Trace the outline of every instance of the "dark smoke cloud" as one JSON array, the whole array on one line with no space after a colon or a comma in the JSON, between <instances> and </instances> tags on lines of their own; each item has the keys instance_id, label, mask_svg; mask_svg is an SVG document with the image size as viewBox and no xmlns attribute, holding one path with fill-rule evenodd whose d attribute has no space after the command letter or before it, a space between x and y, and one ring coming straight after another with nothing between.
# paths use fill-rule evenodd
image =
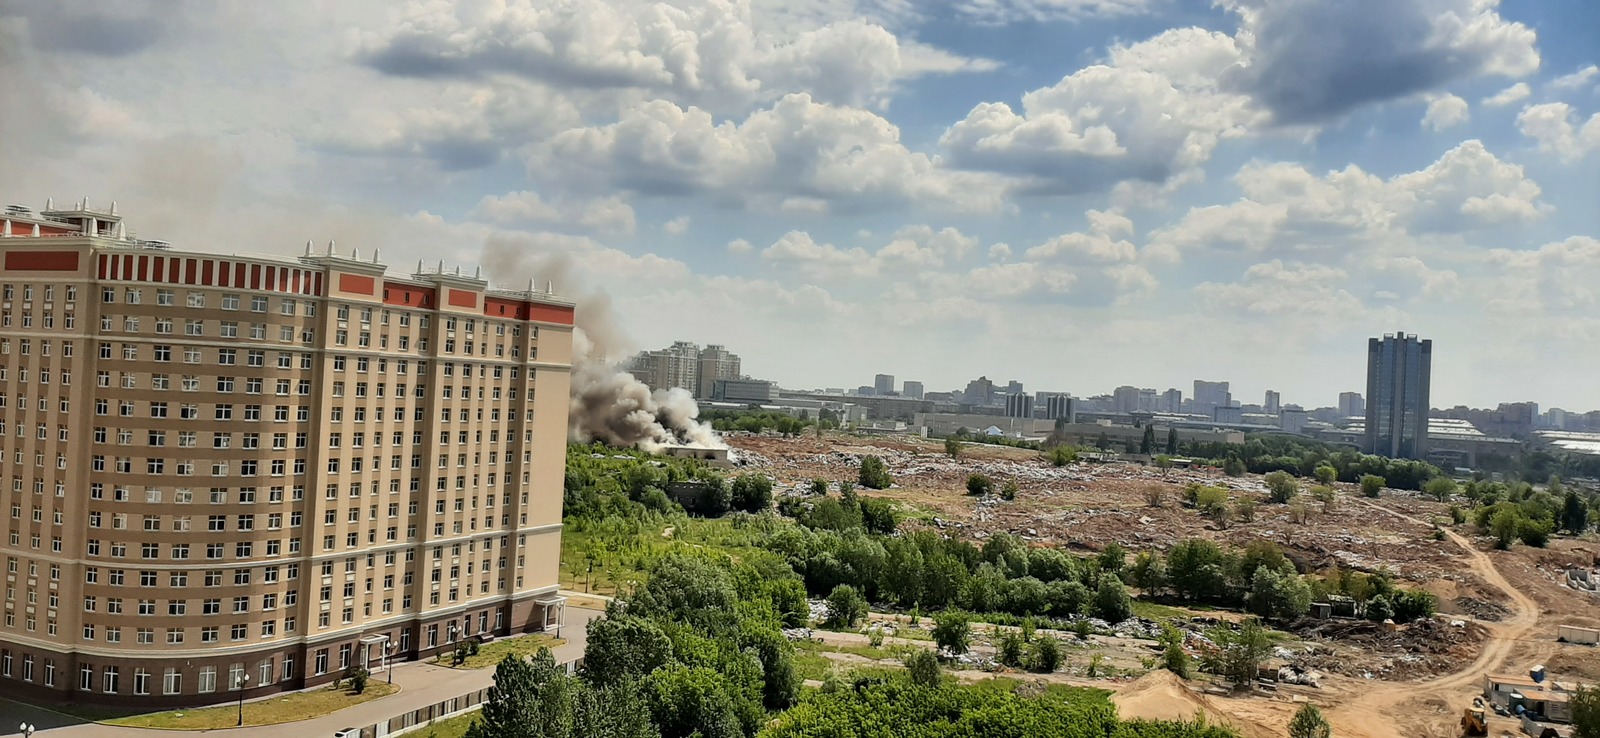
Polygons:
<instances>
[{"instance_id":1,"label":"dark smoke cloud","mask_svg":"<svg viewBox=\"0 0 1600 738\"><path fill-rule=\"evenodd\" d=\"M609 296L603 291L588 286L578 274L569 244L558 243L561 237L513 236L491 236L485 243L483 262L490 275L514 282L531 278L540 286L554 282L560 295L577 303L568 438L578 442L600 441L611 445L634 447L653 452L668 444L723 449L724 443L708 424L698 421L698 405L689 392L679 388L653 390L616 365L631 352L632 343L616 319Z\"/></svg>"}]
</instances>

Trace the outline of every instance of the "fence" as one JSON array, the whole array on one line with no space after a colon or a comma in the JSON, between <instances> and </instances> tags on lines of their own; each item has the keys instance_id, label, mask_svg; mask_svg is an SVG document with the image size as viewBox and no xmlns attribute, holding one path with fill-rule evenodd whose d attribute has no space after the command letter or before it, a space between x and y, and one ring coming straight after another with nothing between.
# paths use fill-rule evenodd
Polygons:
<instances>
[{"instance_id":1,"label":"fence","mask_svg":"<svg viewBox=\"0 0 1600 738\"><path fill-rule=\"evenodd\" d=\"M488 700L491 688L486 687L477 690L413 710L362 728L360 738L381 738L398 735L420 729L436 721L458 715L480 708L483 703ZM582 666L582 657L563 664L568 675L574 675Z\"/></svg>"}]
</instances>

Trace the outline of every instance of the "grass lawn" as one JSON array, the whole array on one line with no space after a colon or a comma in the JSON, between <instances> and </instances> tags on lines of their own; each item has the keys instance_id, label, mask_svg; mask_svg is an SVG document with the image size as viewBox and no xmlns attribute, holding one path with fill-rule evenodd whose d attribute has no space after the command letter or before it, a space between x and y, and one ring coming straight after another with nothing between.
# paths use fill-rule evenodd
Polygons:
<instances>
[{"instance_id":1,"label":"grass lawn","mask_svg":"<svg viewBox=\"0 0 1600 738\"><path fill-rule=\"evenodd\" d=\"M559 639L543 634L531 634L510 638L501 638L481 645L478 654L468 657L463 664L452 668L478 669L493 667L510 654L516 654L526 658L535 654L542 648L555 648L566 643L566 639ZM436 664L444 666L452 666L453 652L442 652L433 659Z\"/></svg>"},{"instance_id":2,"label":"grass lawn","mask_svg":"<svg viewBox=\"0 0 1600 738\"><path fill-rule=\"evenodd\" d=\"M343 686L337 689L330 687L300 692L243 704L244 726L263 726L311 719L396 693L399 688L381 681L370 681L363 694L356 695ZM120 713L110 716L105 712L73 711L81 716L104 724L124 727L178 730L208 730L236 727L239 714L239 706L235 703L199 708L137 714Z\"/></svg>"},{"instance_id":3,"label":"grass lawn","mask_svg":"<svg viewBox=\"0 0 1600 738\"><path fill-rule=\"evenodd\" d=\"M1132 603L1132 612L1137 617L1153 620L1157 620L1165 618L1182 619L1186 620L1194 614L1190 611L1180 608L1143 600L1135 599Z\"/></svg>"},{"instance_id":4,"label":"grass lawn","mask_svg":"<svg viewBox=\"0 0 1600 738\"><path fill-rule=\"evenodd\" d=\"M435 722L426 727L409 734L420 738L461 738L474 722L478 719L479 711L475 710L472 712Z\"/></svg>"}]
</instances>

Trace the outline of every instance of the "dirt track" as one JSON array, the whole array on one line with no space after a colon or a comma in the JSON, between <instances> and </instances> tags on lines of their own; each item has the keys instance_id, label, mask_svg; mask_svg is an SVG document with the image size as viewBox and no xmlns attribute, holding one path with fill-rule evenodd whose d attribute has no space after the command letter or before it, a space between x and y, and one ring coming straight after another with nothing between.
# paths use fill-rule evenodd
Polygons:
<instances>
[{"instance_id":1,"label":"dirt track","mask_svg":"<svg viewBox=\"0 0 1600 738\"><path fill-rule=\"evenodd\" d=\"M1379 686L1351 680L1333 684L1320 695L1308 695L1312 701L1327 701L1326 714L1338 735L1362 738L1411 738L1418 736L1456 736L1460 708L1476 690L1485 673L1503 671L1514 650L1526 641L1539 623L1540 607L1500 573L1490 556L1463 537L1446 530L1449 540L1465 553L1470 571L1507 596L1512 614L1502 622L1483 624L1491 631L1477 659L1454 672L1428 680ZM1237 718L1285 725L1291 711L1287 705L1248 699L1227 699ZM1361 501L1375 511L1422 523L1377 503ZM1546 644L1535 644L1535 649L1550 650Z\"/></svg>"}]
</instances>

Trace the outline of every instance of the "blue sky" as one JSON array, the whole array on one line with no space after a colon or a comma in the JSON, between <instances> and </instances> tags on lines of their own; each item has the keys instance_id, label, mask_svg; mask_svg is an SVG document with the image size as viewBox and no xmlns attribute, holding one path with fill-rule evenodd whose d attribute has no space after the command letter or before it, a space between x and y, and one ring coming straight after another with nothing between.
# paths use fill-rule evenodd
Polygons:
<instances>
[{"instance_id":1,"label":"blue sky","mask_svg":"<svg viewBox=\"0 0 1600 738\"><path fill-rule=\"evenodd\" d=\"M1363 385L1364 338L1401 329L1435 339L1434 405L1530 400L1574 410L1600 408L1600 240L1600 9L1585 0L1223 0L1213 3L1166 0L754 0L381 3L367 0L288 8L276 4L0 2L0 197L38 207L46 197L116 201L139 233L195 249L296 254L307 239L382 252L397 274L423 259L477 266L508 287L546 279L581 304L580 319L612 355L681 339L729 345L751 374L795 387L856 386L880 371L950 389L979 374L1088 395L1124 384L1188 390L1194 378L1227 379L1246 401L1271 388L1310 408Z\"/></svg>"}]
</instances>

